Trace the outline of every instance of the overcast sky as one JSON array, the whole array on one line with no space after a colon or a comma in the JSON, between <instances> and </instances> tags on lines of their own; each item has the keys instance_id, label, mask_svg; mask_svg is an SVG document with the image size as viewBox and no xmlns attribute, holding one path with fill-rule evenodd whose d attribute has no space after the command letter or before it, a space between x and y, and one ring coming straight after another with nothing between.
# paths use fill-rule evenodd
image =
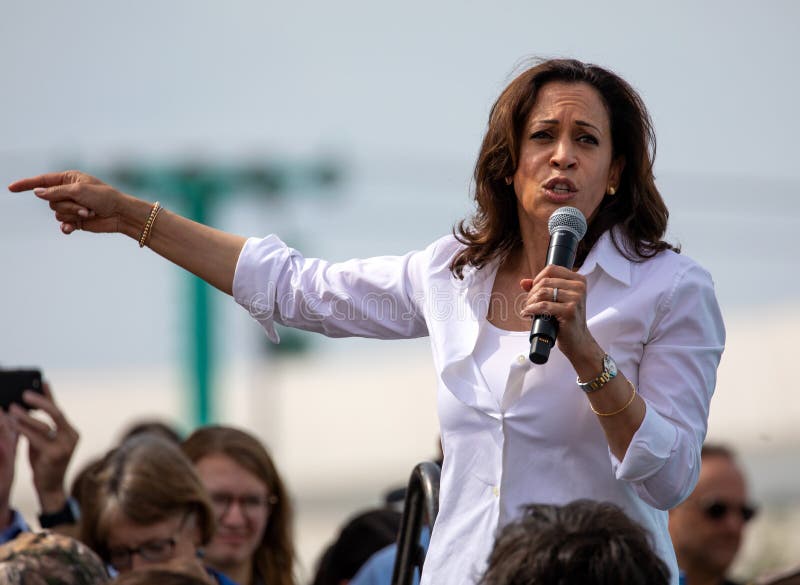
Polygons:
<instances>
[{"instance_id":1,"label":"overcast sky","mask_svg":"<svg viewBox=\"0 0 800 585\"><path fill-rule=\"evenodd\" d=\"M795 157L800 118L794 114L800 100L797 76L799 4L795 1L709 2L543 2L411 1L396 3L343 0L335 2L199 1L4 1L0 10L0 57L4 87L0 117L0 150L12 155L78 149L92 156L96 149L141 152L188 148L211 153L254 146L302 152L324 147L347 148L358 154L439 160L472 161L486 122L488 108L520 59L532 55L568 55L614 68L640 90L653 114L659 138L658 170L740 174L799 178Z\"/></svg>"},{"instance_id":2,"label":"overcast sky","mask_svg":"<svg viewBox=\"0 0 800 585\"><path fill-rule=\"evenodd\" d=\"M800 131L798 75L800 3L791 0L739 2L549 2L407 1L397 3L351 0L333 2L199 1L26 0L0 3L0 182L73 164L101 173L118 160L204 159L268 156L297 160L332 154L345 162L349 179L330 201L307 204L298 196L283 205L238 203L218 211L216 224L253 236L273 230L306 244L309 252L334 258L388 252L423 246L467 212L470 173L492 102L522 59L532 56L572 56L615 69L640 90L653 116L658 138L657 175L673 217L671 234L713 272L725 311L742 311L754 295L771 303L798 302L798 276L785 267L795 265L795 235L800 229L798 142ZM122 350L105 343L89 358L68 334L77 318L84 340L108 338L110 323L79 317L89 314L113 315L116 328L148 334L142 318L168 294L180 299L183 283L174 271L122 238L62 237L43 205L27 196L0 196L5 231L0 242L0 265L12 286L4 286L0 324L14 335L0 341L0 358L23 360L20 348L30 344L50 358L91 362ZM165 349L158 343L131 342L145 358ZM154 314L165 335L175 329L173 313ZM50 333L43 343L37 333L45 327ZM769 244L752 235L770 233Z\"/></svg>"}]
</instances>

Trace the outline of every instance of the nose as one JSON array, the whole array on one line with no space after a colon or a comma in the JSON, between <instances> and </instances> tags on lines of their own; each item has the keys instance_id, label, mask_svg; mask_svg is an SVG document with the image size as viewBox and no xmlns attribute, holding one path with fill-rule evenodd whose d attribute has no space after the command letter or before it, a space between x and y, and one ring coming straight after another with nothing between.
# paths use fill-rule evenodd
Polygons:
<instances>
[{"instance_id":1,"label":"nose","mask_svg":"<svg viewBox=\"0 0 800 585\"><path fill-rule=\"evenodd\" d=\"M133 571L138 569L147 568L153 565L151 562L145 559L137 552L133 552L131 555L131 561L129 570Z\"/></svg>"},{"instance_id":2,"label":"nose","mask_svg":"<svg viewBox=\"0 0 800 585\"><path fill-rule=\"evenodd\" d=\"M740 534L743 530L745 522L741 515L737 513L727 513L723 521L726 531L732 534Z\"/></svg>"},{"instance_id":3,"label":"nose","mask_svg":"<svg viewBox=\"0 0 800 585\"><path fill-rule=\"evenodd\" d=\"M574 168L577 164L577 159L575 156L571 140L567 137L561 137L554 144L554 149L550 159L550 164L553 168L562 169Z\"/></svg>"},{"instance_id":4,"label":"nose","mask_svg":"<svg viewBox=\"0 0 800 585\"><path fill-rule=\"evenodd\" d=\"M220 524L231 526L240 526L246 523L246 519L241 505L239 501L233 500L224 512L220 518Z\"/></svg>"}]
</instances>

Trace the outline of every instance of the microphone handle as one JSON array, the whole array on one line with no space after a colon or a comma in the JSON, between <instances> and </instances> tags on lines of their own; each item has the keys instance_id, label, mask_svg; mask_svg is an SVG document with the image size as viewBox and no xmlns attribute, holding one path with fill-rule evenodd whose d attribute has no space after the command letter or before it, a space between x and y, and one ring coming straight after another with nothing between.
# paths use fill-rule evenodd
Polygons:
<instances>
[{"instance_id":1,"label":"microphone handle","mask_svg":"<svg viewBox=\"0 0 800 585\"><path fill-rule=\"evenodd\" d=\"M533 321L529 339L530 343L529 358L534 364L545 364L548 360L550 351L555 344L558 332L558 320L550 315L536 315ZM558 230L551 235L548 251L546 265L557 265L572 269L576 256L579 240L573 232L566 230Z\"/></svg>"}]
</instances>

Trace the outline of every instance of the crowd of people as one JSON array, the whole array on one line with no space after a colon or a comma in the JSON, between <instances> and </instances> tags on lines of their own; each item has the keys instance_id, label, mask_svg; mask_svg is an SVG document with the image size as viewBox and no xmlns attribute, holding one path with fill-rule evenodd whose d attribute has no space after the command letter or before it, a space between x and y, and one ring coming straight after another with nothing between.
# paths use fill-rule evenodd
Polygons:
<instances>
[{"instance_id":1,"label":"crowd of people","mask_svg":"<svg viewBox=\"0 0 800 585\"><path fill-rule=\"evenodd\" d=\"M233 427L216 425L200 427L185 438L167 424L150 420L127 428L118 444L79 470L68 490L65 476L80 435L54 399L49 384L42 394L25 392L26 405L47 414L46 420L15 404L0 419L0 583L12 585L91 585L115 581L124 584L293 585L300 583L295 558L291 498L266 447L252 433ZM562 505L531 503L525 506L520 517L500 528L483 572L475 578L479 585L670 584L670 571L653 546L652 535L614 503L581 499ZM669 529L681 572L681 582L687 585L737 585L726 576L740 547L746 524L757 515L745 477L731 448L707 443L702 450L702 465L697 486L687 499L669 512ZM348 519L319 557L311 585L391 585L402 509L397 509L395 489L381 507L367 509ZM27 439L33 489L40 505L39 530L34 530L13 506L10 497L20 435ZM792 583L799 573L786 572L758 583ZM423 545L427 546L430 526L425 528Z\"/></svg>"},{"instance_id":2,"label":"crowd of people","mask_svg":"<svg viewBox=\"0 0 800 585\"><path fill-rule=\"evenodd\" d=\"M679 583L684 562L686 581L695 585L712 573L700 567L670 533L669 509L676 528L701 473L701 452L726 333L710 273L665 239L669 212L654 178L655 132L642 98L628 82L608 69L570 59L548 59L526 68L507 85L493 106L474 172L475 211L448 234L419 251L337 263L304 256L273 235L250 239L202 225L78 171L48 173L13 182L11 192L29 191L50 205L63 233L121 233L230 295L278 342L275 323L329 335L395 339L429 336L438 380L437 399L443 451L438 515L431 531L421 585L548 583ZM14 410L12 424L29 439L36 487L47 524L70 518L81 505L80 537L121 581L153 564L215 583L291 583L293 572L289 502L272 464L259 445L224 429L203 429L180 445L145 433L123 441L84 473L72 500L55 486L59 468L41 465L43 456L64 464L69 450L57 453L54 444L68 445L69 426L50 402L35 405L52 416L53 428ZM744 524L750 505L720 492L718 501L698 504L706 519ZM337 540L320 565L324 570L353 553ZM561 233L572 248L557 262L550 241ZM350 568L330 578L339 585L350 581ZM594 530L597 523L617 527L613 534ZM177 483L159 487L169 469ZM248 524L248 535L232 529L237 522ZM539 335L528 351L532 323ZM642 562L633 567L625 555L636 555ZM551 534L546 544L535 534Z\"/></svg>"},{"instance_id":3,"label":"crowd of people","mask_svg":"<svg viewBox=\"0 0 800 585\"><path fill-rule=\"evenodd\" d=\"M64 560L80 555L86 562L67 562L90 583L124 577L129 573L154 567L189 574L202 582L224 585L296 585L291 502L276 467L265 446L251 432L227 426L204 426L182 439L174 429L162 423L137 424L124 433L121 442L79 471L68 490L65 474L78 440L78 433L53 398L49 385L45 385L43 395L25 391L25 404L50 416L47 421L15 403L0 417L0 565L9 584L12 576L29 565L28 575L50 570L37 565L43 550L65 549ZM42 531L35 533L10 501L20 435L27 437L32 480L41 511L37 520ZM93 558L100 571L91 569Z\"/></svg>"}]
</instances>

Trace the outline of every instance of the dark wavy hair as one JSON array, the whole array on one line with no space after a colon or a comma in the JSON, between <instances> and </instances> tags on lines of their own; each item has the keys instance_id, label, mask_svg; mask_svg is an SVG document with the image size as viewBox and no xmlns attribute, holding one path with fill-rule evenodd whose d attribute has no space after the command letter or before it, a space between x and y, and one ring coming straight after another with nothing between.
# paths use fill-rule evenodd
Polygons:
<instances>
[{"instance_id":1,"label":"dark wavy hair","mask_svg":"<svg viewBox=\"0 0 800 585\"><path fill-rule=\"evenodd\" d=\"M627 82L612 72L598 66L570 59L543 60L522 72L504 89L492 108L486 133L477 160L474 173L474 198L478 207L472 217L457 224L453 234L466 247L455 256L450 268L455 276L462 279L464 266L469 265L479 268L496 259L502 260L522 244L514 186L505 183L516 171L524 128L540 89L549 82L587 83L598 91L609 114L614 160L621 156L625 163L616 195L604 197L578 249L575 265L579 267L600 236L614 226L619 226L620 242L612 231L614 246L631 261L641 261L667 249L680 250L663 241L668 219L668 210L655 184L653 171L656 143L652 122L641 97Z\"/></svg>"},{"instance_id":2,"label":"dark wavy hair","mask_svg":"<svg viewBox=\"0 0 800 585\"><path fill-rule=\"evenodd\" d=\"M206 456L217 454L224 455L260 479L266 486L271 497L269 517L261 543L254 553L252 561L254 572L263 582L272 585L295 585L294 566L295 555L292 532L292 508L288 493L273 461L263 444L255 437L244 431L229 426L213 425L197 429L183 442L182 449L192 462L196 463Z\"/></svg>"},{"instance_id":3,"label":"dark wavy hair","mask_svg":"<svg viewBox=\"0 0 800 585\"><path fill-rule=\"evenodd\" d=\"M563 506L536 504L526 506L523 517L502 528L489 559L489 565L478 585L620 585L669 585L670 573L666 564L652 550L647 531L626 516L624 512L614 504L587 500L578 500Z\"/></svg>"}]
</instances>

